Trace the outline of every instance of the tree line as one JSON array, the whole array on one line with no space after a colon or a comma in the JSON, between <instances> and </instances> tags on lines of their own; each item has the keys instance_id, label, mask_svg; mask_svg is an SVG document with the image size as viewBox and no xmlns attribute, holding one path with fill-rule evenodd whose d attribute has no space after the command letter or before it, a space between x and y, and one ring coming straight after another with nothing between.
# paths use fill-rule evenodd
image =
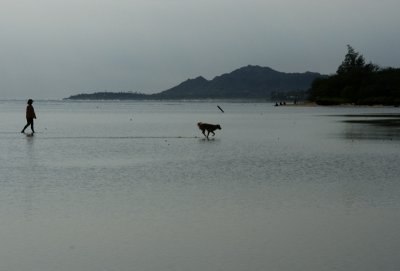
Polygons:
<instances>
[{"instance_id":1,"label":"tree line","mask_svg":"<svg viewBox=\"0 0 400 271\"><path fill-rule=\"evenodd\" d=\"M351 46L347 44L347 54L334 75L318 78L313 81L309 94L309 99L314 102L321 105L353 104L358 105L391 105L398 106L400 103L400 68L382 68L377 65L370 62L366 63L365 58Z\"/></svg>"}]
</instances>

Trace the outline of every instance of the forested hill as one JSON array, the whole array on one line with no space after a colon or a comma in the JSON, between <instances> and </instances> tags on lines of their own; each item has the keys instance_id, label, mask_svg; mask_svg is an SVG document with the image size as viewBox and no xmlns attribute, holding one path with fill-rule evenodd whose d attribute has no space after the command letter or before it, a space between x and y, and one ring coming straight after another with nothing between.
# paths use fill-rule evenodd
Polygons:
<instances>
[{"instance_id":1,"label":"forested hill","mask_svg":"<svg viewBox=\"0 0 400 271\"><path fill-rule=\"evenodd\" d=\"M146 99L228 99L232 98L237 99L270 99L283 93L304 92L308 90L315 79L321 77L321 74L312 72L298 73L287 73L276 71L268 67L252 66L249 65L238 69L232 72L218 76L211 80L208 80L200 76L194 79L189 79L170 89L154 94L146 94L126 92L100 92L89 94L80 94L71 96L66 99L89 99L93 100L120 99L122 100L129 99L135 100Z\"/></svg>"},{"instance_id":2,"label":"forested hill","mask_svg":"<svg viewBox=\"0 0 400 271\"><path fill-rule=\"evenodd\" d=\"M281 92L304 91L308 90L315 79L321 76L319 73L313 73L309 72L303 73L287 73L279 72L267 67L253 66L246 66L229 73L218 76L209 81L201 77L188 80L175 87L155 95L162 98L250 98L270 98L272 93Z\"/></svg>"}]
</instances>

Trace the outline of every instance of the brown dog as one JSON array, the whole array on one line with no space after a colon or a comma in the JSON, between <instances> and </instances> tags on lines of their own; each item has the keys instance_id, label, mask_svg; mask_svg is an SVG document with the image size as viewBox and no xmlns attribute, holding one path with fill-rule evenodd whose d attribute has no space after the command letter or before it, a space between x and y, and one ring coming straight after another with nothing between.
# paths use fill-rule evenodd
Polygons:
<instances>
[{"instance_id":1,"label":"brown dog","mask_svg":"<svg viewBox=\"0 0 400 271\"><path fill-rule=\"evenodd\" d=\"M209 139L209 134L212 133L214 137L215 135L214 131L217 129L220 129L221 131L221 126L219 124L213 125L215 124L211 124L199 122L197 124L199 128L207 139ZM205 131L207 131L207 136L205 132Z\"/></svg>"}]
</instances>

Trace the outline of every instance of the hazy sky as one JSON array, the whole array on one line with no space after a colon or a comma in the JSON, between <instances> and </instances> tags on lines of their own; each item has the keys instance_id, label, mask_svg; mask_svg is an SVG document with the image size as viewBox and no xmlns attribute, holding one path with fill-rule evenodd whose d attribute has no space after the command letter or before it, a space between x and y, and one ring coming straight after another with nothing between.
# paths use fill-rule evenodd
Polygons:
<instances>
[{"instance_id":1,"label":"hazy sky","mask_svg":"<svg viewBox=\"0 0 400 271\"><path fill-rule=\"evenodd\" d=\"M105 91L133 91L153 93L167 89L187 79L203 75L207 80L249 64L265 66L284 72L301 72L310 71L333 74L343 59L349 44L371 61L381 66L400 67L400 0L177 0L1 0L0 19L0 99L26 98L41 99L57 99L84 92Z\"/></svg>"}]
</instances>

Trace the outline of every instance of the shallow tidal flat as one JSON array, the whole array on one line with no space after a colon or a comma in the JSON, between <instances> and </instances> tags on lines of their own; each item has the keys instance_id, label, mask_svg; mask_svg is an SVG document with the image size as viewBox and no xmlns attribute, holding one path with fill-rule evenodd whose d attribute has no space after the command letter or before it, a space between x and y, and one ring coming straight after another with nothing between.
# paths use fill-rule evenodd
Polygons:
<instances>
[{"instance_id":1,"label":"shallow tidal flat","mask_svg":"<svg viewBox=\"0 0 400 271\"><path fill-rule=\"evenodd\" d=\"M225 271L260 270L395 270L400 266L400 189L398 161L400 157L399 108L387 107L302 107L298 106L276 107L269 103L157 102L108 102L36 101L35 108L38 118L35 123L37 133L30 137L19 133L24 124L25 101L0 101L0 239L0 270L86 270L221 270ZM200 121L220 124L222 128L211 140L205 140L196 124Z\"/></svg>"}]
</instances>

